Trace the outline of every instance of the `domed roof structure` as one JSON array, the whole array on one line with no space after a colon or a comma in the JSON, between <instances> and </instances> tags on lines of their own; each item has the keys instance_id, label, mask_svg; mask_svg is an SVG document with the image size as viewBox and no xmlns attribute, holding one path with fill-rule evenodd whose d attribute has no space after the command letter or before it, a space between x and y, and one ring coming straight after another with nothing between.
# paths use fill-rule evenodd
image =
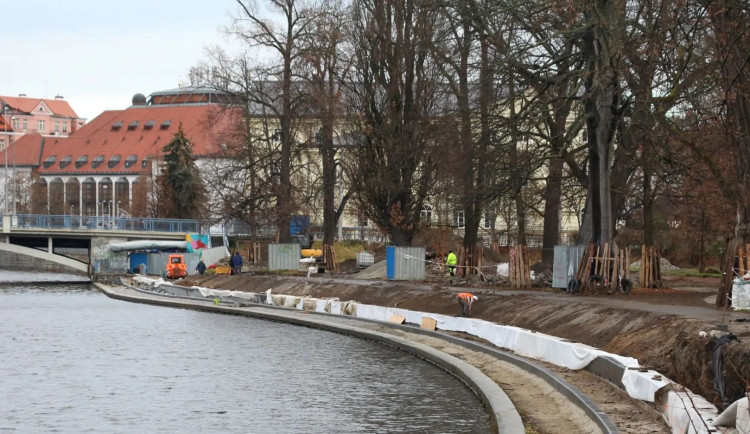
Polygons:
<instances>
[{"instance_id":1,"label":"domed roof structure","mask_svg":"<svg viewBox=\"0 0 750 434\"><path fill-rule=\"evenodd\" d=\"M132 105L146 105L147 101L145 95L144 95L140 93L137 93L133 96L132 101Z\"/></svg>"}]
</instances>

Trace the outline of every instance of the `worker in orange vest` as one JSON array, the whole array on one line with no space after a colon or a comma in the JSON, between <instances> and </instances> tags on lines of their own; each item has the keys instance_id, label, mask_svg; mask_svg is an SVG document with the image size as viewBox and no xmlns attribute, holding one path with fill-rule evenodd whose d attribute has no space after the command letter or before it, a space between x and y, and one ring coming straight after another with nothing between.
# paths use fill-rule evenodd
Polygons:
<instances>
[{"instance_id":1,"label":"worker in orange vest","mask_svg":"<svg viewBox=\"0 0 750 434\"><path fill-rule=\"evenodd\" d=\"M458 302L461 306L461 317L467 316L470 314L471 306L473 302L478 300L478 297L468 292L458 293L457 298Z\"/></svg>"}]
</instances>

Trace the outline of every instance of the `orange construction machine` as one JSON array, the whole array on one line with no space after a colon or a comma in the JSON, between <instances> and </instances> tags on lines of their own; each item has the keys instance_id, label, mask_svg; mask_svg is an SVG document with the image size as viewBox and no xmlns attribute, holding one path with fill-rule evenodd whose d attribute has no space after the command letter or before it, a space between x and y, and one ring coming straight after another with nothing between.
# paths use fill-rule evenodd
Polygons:
<instances>
[{"instance_id":1,"label":"orange construction machine","mask_svg":"<svg viewBox=\"0 0 750 434\"><path fill-rule=\"evenodd\" d=\"M166 271L167 277L173 279L187 277L187 270L184 255L178 254L172 254L174 255L169 255L167 264L166 265Z\"/></svg>"}]
</instances>

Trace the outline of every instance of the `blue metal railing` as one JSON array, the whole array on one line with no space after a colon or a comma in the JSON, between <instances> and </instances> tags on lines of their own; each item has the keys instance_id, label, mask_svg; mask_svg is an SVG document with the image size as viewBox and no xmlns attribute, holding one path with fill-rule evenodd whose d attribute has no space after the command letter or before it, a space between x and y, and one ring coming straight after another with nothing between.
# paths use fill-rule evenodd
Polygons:
<instances>
[{"instance_id":1,"label":"blue metal railing","mask_svg":"<svg viewBox=\"0 0 750 434\"><path fill-rule=\"evenodd\" d=\"M136 231L198 233L200 226L198 220L174 219L137 218L116 217L61 215L42 215L20 214L12 217L14 228L37 228L60 229Z\"/></svg>"}]
</instances>

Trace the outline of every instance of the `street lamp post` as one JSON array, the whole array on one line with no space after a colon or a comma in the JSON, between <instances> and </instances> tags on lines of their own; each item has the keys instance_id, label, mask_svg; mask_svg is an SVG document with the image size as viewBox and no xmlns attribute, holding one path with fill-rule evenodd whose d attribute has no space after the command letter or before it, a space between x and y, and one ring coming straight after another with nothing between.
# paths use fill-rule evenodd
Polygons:
<instances>
[{"instance_id":1,"label":"street lamp post","mask_svg":"<svg viewBox=\"0 0 750 434\"><path fill-rule=\"evenodd\" d=\"M5 213L7 216L8 212L8 145L6 142L5 151L5 155L4 178L4 191ZM3 119L5 132L5 136L6 140L10 140L9 139L7 128L7 111L8 107L6 105L4 108L4 117Z\"/></svg>"},{"instance_id":2,"label":"street lamp post","mask_svg":"<svg viewBox=\"0 0 750 434\"><path fill-rule=\"evenodd\" d=\"M12 171L13 177L13 214L16 215L17 211L17 183L16 160L16 150L14 145L13 154L13 173ZM8 138L8 146L10 146L12 138ZM14 115L11 120L14 124L16 119Z\"/></svg>"}]
</instances>

